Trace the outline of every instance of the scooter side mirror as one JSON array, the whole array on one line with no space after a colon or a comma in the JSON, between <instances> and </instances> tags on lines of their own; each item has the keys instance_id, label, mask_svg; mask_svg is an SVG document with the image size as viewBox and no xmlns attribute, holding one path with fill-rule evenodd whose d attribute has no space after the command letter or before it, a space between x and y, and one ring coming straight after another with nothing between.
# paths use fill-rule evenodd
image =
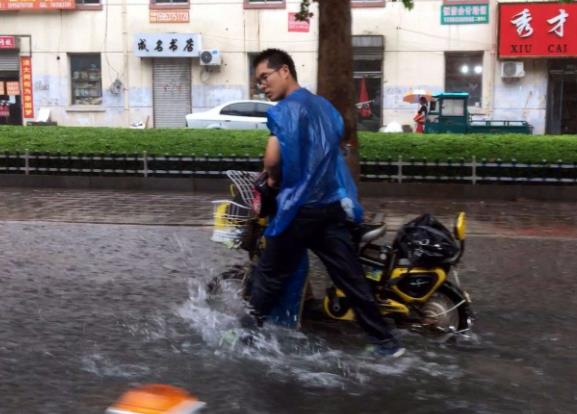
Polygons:
<instances>
[{"instance_id":1,"label":"scooter side mirror","mask_svg":"<svg viewBox=\"0 0 577 414\"><path fill-rule=\"evenodd\" d=\"M466 217L465 212L460 212L457 216L455 223L454 229L454 233L457 240L462 241L465 239L467 223L466 225Z\"/></svg>"}]
</instances>

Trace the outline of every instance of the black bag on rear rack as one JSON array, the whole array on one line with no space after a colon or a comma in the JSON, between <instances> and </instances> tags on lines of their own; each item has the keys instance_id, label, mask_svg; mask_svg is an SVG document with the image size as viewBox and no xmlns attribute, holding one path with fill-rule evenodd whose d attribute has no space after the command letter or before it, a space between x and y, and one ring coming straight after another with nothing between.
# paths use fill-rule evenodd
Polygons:
<instances>
[{"instance_id":1,"label":"black bag on rear rack","mask_svg":"<svg viewBox=\"0 0 577 414\"><path fill-rule=\"evenodd\" d=\"M400 258L405 258L409 260L410 267L421 266L433 266L438 265L455 256L459 253L460 247L458 243L450 231L442 224L430 214L423 214L404 225L398 232L394 241L393 246L398 252Z\"/></svg>"}]
</instances>

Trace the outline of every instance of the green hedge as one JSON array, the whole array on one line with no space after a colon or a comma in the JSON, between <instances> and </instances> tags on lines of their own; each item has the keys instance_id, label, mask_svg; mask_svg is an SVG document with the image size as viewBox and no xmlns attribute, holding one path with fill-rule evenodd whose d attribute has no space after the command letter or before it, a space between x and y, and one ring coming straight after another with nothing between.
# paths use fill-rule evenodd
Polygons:
<instances>
[{"instance_id":1,"label":"green hedge","mask_svg":"<svg viewBox=\"0 0 577 414\"><path fill-rule=\"evenodd\" d=\"M405 158L427 158L428 160L465 159L469 160L474 156L479 160L485 159L489 161L500 159L505 161L516 160L520 162L540 162L544 160L555 162L562 160L566 162L577 162L577 135L554 136L550 135L483 134L399 134L361 133L361 153L362 157L375 160L379 159L396 158L401 155Z\"/></svg>"},{"instance_id":2,"label":"green hedge","mask_svg":"<svg viewBox=\"0 0 577 414\"><path fill-rule=\"evenodd\" d=\"M70 153L141 153L145 151L150 154L162 155L219 154L257 155L262 154L267 135L266 131L233 131L211 130L175 129L143 129L111 128L73 127L11 127L1 126L0 131L0 152L23 152L27 150L31 152Z\"/></svg>"},{"instance_id":3,"label":"green hedge","mask_svg":"<svg viewBox=\"0 0 577 414\"><path fill-rule=\"evenodd\" d=\"M140 153L144 151L150 154L195 155L242 155L259 156L263 151L267 135L266 131L197 130L189 129L146 129L63 127L20 127L0 126L0 152L14 152L87 153ZM433 160L460 159L469 159L473 156L490 161L500 159L507 161L514 159L520 162L558 161L577 162L577 136L501 135L472 135L450 134L427 135L411 134L391 134L359 132L361 158L376 160L394 159L398 157Z\"/></svg>"}]
</instances>

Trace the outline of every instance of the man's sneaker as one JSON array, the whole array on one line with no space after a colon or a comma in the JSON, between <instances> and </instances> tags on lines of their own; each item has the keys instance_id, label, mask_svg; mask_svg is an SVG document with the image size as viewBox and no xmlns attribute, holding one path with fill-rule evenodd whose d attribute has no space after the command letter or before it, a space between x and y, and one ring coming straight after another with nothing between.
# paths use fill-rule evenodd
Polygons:
<instances>
[{"instance_id":1,"label":"man's sneaker","mask_svg":"<svg viewBox=\"0 0 577 414\"><path fill-rule=\"evenodd\" d=\"M406 348L402 347L395 341L386 341L388 342L379 343L371 345L368 347L367 351L372 354L379 357L394 358L398 358L402 356L406 352Z\"/></svg>"}]
</instances>

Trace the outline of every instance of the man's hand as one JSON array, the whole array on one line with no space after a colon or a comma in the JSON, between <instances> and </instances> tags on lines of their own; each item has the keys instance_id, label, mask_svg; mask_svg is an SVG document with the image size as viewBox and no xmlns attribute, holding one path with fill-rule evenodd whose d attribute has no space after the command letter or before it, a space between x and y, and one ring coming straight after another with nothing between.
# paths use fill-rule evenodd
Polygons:
<instances>
[{"instance_id":1,"label":"man's hand","mask_svg":"<svg viewBox=\"0 0 577 414\"><path fill-rule=\"evenodd\" d=\"M278 140L276 136L271 135L268 140L264 156L264 169L268 175L267 183L269 187L274 188L278 188L280 185L280 145Z\"/></svg>"}]
</instances>

